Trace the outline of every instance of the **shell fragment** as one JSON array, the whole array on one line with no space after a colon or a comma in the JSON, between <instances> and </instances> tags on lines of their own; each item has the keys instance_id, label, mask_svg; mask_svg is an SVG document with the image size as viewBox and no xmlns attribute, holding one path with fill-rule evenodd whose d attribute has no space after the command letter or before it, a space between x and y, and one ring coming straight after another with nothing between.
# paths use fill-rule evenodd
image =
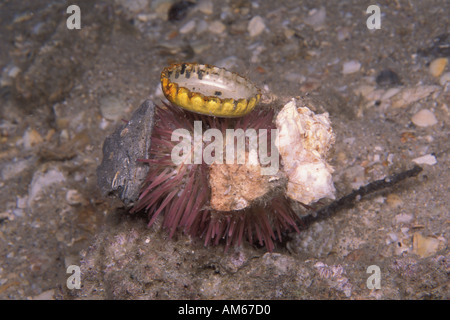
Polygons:
<instances>
[{"instance_id":1,"label":"shell fragment","mask_svg":"<svg viewBox=\"0 0 450 320\"><path fill-rule=\"evenodd\" d=\"M297 107L294 99L286 104L277 116L276 124L279 131L276 145L282 158L284 170L288 177L287 194L290 198L306 204L312 203L326 197L334 199L335 190L332 179L333 168L326 161L326 156L335 139L327 113L316 115L311 110L306 107Z\"/></svg>"}]
</instances>

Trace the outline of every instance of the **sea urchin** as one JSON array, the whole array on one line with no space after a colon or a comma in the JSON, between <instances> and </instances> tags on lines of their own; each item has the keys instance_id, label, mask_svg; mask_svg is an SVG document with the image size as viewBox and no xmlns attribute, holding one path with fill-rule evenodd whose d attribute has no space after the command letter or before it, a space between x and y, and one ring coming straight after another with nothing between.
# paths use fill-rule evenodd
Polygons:
<instances>
[{"instance_id":1,"label":"sea urchin","mask_svg":"<svg viewBox=\"0 0 450 320\"><path fill-rule=\"evenodd\" d=\"M167 229L171 238L178 228L190 236L202 238L206 246L211 243L217 244L223 239L226 249L232 245L240 245L245 238L251 243L257 242L271 252L274 248L274 241L280 240L284 231L299 231L297 226L299 219L290 204L291 200L285 196L285 180L278 170L279 155L272 138L275 127L273 121L274 111L255 111L239 119L219 118L192 113L168 104L156 107L155 116L155 124L151 139L151 146L148 159L139 160L149 164L149 171L138 200L131 212L146 211L149 215L149 225L152 225L159 216L163 215L163 227ZM257 132L258 145L271 146L270 152L256 154L252 146L251 135L244 136L249 132ZM268 159L275 160L270 163L276 162L275 170L270 173ZM239 149L239 140L243 133L244 149ZM241 133L229 138L228 134L230 130ZM235 152L237 161L231 162L221 159L234 159ZM267 169L269 174L261 174L262 169ZM219 136L228 137L220 141ZM200 138L198 132L201 127Z\"/></svg>"}]
</instances>

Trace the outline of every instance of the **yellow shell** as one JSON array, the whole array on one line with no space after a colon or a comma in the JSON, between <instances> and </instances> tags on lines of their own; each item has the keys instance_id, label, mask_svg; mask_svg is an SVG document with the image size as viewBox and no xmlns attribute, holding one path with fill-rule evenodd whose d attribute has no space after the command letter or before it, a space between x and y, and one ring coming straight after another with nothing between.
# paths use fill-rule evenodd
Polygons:
<instances>
[{"instance_id":1,"label":"yellow shell","mask_svg":"<svg viewBox=\"0 0 450 320\"><path fill-rule=\"evenodd\" d=\"M259 101L261 96L260 90L245 78L237 74L215 66L192 63L182 63L180 64L173 64L162 71L161 76L161 83L164 94L171 103L187 110L197 113L220 117L241 117L251 112Z\"/></svg>"}]
</instances>

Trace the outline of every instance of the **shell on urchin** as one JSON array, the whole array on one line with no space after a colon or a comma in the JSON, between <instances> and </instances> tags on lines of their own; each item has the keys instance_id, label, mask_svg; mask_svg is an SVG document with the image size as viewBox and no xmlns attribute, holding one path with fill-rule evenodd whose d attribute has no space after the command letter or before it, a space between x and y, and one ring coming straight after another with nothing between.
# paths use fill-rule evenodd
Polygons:
<instances>
[{"instance_id":1,"label":"shell on urchin","mask_svg":"<svg viewBox=\"0 0 450 320\"><path fill-rule=\"evenodd\" d=\"M281 156L283 164L283 170L286 174L288 178L286 193L290 198L305 204L310 204L323 198L335 198L335 190L332 179L333 168L327 163L326 158L328 152L335 140L328 114L326 113L317 115L306 107L297 107L295 100L293 99L284 106L277 116L276 120L276 124L278 131L278 138L275 143Z\"/></svg>"},{"instance_id":2,"label":"shell on urchin","mask_svg":"<svg viewBox=\"0 0 450 320\"><path fill-rule=\"evenodd\" d=\"M249 206L254 200L267 194L270 190L270 186L269 181L271 176L261 174L261 167L258 160L253 164L249 162L249 152L245 152L247 161L243 164L220 164L214 163L210 166L209 177L209 181L211 188L211 194L210 205L214 210L227 211L241 210Z\"/></svg>"}]
</instances>

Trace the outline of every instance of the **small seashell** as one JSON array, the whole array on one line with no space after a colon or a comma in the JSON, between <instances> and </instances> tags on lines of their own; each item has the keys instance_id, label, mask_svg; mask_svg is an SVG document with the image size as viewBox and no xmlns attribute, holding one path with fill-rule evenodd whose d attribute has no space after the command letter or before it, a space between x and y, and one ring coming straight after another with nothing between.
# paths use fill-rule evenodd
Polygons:
<instances>
[{"instance_id":1,"label":"small seashell","mask_svg":"<svg viewBox=\"0 0 450 320\"><path fill-rule=\"evenodd\" d=\"M203 114L220 117L241 117L251 112L259 101L261 96L260 90L245 78L237 74L215 66L191 63L173 64L164 69L161 74L161 83L164 94L171 103L187 110L198 113Z\"/></svg>"},{"instance_id":2,"label":"small seashell","mask_svg":"<svg viewBox=\"0 0 450 320\"><path fill-rule=\"evenodd\" d=\"M429 70L430 74L435 77L439 77L442 74L446 67L448 63L448 59L446 58L437 58L430 63Z\"/></svg>"},{"instance_id":3,"label":"small seashell","mask_svg":"<svg viewBox=\"0 0 450 320\"><path fill-rule=\"evenodd\" d=\"M334 199L335 190L332 179L333 168L326 161L326 156L335 139L327 113L316 115L311 110L306 107L297 107L294 99L286 104L277 116L276 123L279 134L275 144L279 151L283 162L283 168L288 177L288 183L286 193L290 198L305 204L309 204L325 197Z\"/></svg>"},{"instance_id":4,"label":"small seashell","mask_svg":"<svg viewBox=\"0 0 450 320\"><path fill-rule=\"evenodd\" d=\"M248 27L248 31L251 37L255 37L261 34L265 29L266 27L263 18L259 16L254 16L249 22Z\"/></svg>"},{"instance_id":5,"label":"small seashell","mask_svg":"<svg viewBox=\"0 0 450 320\"><path fill-rule=\"evenodd\" d=\"M434 113L427 109L422 109L414 115L411 119L411 120L414 124L418 126L423 127L431 126L437 124L437 120L434 114Z\"/></svg>"},{"instance_id":6,"label":"small seashell","mask_svg":"<svg viewBox=\"0 0 450 320\"><path fill-rule=\"evenodd\" d=\"M343 65L342 73L345 74L349 74L354 73L359 71L361 67L361 63L355 60L350 60L352 61L345 62Z\"/></svg>"},{"instance_id":7,"label":"small seashell","mask_svg":"<svg viewBox=\"0 0 450 320\"><path fill-rule=\"evenodd\" d=\"M425 237L423 236L419 233L415 233L413 236L413 252L423 258L431 256L444 247L444 241L438 238L432 237Z\"/></svg>"}]
</instances>

